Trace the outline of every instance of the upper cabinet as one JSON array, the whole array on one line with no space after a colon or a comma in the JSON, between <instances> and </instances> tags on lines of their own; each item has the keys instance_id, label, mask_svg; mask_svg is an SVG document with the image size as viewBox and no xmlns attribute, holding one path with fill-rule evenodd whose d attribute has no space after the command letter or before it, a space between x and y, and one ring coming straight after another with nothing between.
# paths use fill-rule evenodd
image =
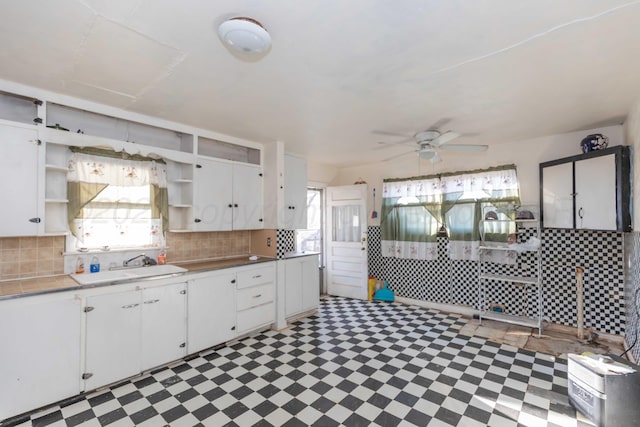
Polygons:
<instances>
[{"instance_id":1,"label":"upper cabinet","mask_svg":"<svg viewBox=\"0 0 640 427\"><path fill-rule=\"evenodd\" d=\"M298 229L307 229L307 164L306 159L290 154L286 154L284 150L284 143L279 141L265 145L264 150L265 175L264 180L264 203L265 228L293 230Z\"/></svg>"},{"instance_id":2,"label":"upper cabinet","mask_svg":"<svg viewBox=\"0 0 640 427\"><path fill-rule=\"evenodd\" d=\"M3 221L0 221L0 236L26 236L38 234L42 216L39 204L39 159L41 148L36 129L33 125L10 124L0 123L0 145L2 154L0 158L0 192L3 202L7 208L3 210Z\"/></svg>"},{"instance_id":3,"label":"upper cabinet","mask_svg":"<svg viewBox=\"0 0 640 427\"><path fill-rule=\"evenodd\" d=\"M262 172L259 166L246 164L234 163L204 158L199 158L195 168L194 187L194 208L193 229L197 231L220 231L258 229L263 228L262 193Z\"/></svg>"},{"instance_id":4,"label":"upper cabinet","mask_svg":"<svg viewBox=\"0 0 640 427\"><path fill-rule=\"evenodd\" d=\"M163 159L167 164L169 208L169 231L211 231L264 228L262 144L241 140L227 142L202 136L212 133L174 123L121 110L66 98L64 105L56 99L36 100L30 97L0 91L0 143L4 154L0 160L0 190L12 209L8 210L0 227L0 236L56 235L68 233L66 179L70 147L96 147Z\"/></svg>"},{"instance_id":5,"label":"upper cabinet","mask_svg":"<svg viewBox=\"0 0 640 427\"><path fill-rule=\"evenodd\" d=\"M283 228L288 230L303 229L307 229L307 164L305 159L288 154L284 155L284 221Z\"/></svg>"},{"instance_id":6,"label":"upper cabinet","mask_svg":"<svg viewBox=\"0 0 640 427\"><path fill-rule=\"evenodd\" d=\"M584 229L626 232L631 230L630 192L631 184L629 146L615 146L610 148L539 164L541 185L540 202L542 209L542 220L544 228Z\"/></svg>"}]
</instances>

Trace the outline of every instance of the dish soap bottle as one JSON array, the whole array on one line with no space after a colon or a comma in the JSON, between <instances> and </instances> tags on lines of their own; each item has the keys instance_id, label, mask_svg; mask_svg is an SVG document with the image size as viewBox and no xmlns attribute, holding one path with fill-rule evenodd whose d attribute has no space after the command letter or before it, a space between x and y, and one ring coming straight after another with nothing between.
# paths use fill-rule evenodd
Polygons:
<instances>
[{"instance_id":1,"label":"dish soap bottle","mask_svg":"<svg viewBox=\"0 0 640 427\"><path fill-rule=\"evenodd\" d=\"M164 248L161 248L160 252L158 254L157 261L158 265L165 265L166 263L166 252Z\"/></svg>"},{"instance_id":2,"label":"dish soap bottle","mask_svg":"<svg viewBox=\"0 0 640 427\"><path fill-rule=\"evenodd\" d=\"M76 274L83 274L84 272L84 261L82 257L78 257L76 263L75 275Z\"/></svg>"},{"instance_id":3,"label":"dish soap bottle","mask_svg":"<svg viewBox=\"0 0 640 427\"><path fill-rule=\"evenodd\" d=\"M97 256L94 256L91 261L90 266L90 272L92 273L96 273L100 271L100 265L99 260Z\"/></svg>"}]
</instances>

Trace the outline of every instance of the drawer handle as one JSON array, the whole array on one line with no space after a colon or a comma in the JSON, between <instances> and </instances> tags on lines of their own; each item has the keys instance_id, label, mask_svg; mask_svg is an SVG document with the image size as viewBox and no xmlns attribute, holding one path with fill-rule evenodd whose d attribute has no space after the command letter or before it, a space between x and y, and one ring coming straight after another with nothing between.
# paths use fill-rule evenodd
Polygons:
<instances>
[{"instance_id":1,"label":"drawer handle","mask_svg":"<svg viewBox=\"0 0 640 427\"><path fill-rule=\"evenodd\" d=\"M144 304L151 304L156 303L160 301L159 299L154 299L156 300L149 300L144 302Z\"/></svg>"},{"instance_id":2,"label":"drawer handle","mask_svg":"<svg viewBox=\"0 0 640 427\"><path fill-rule=\"evenodd\" d=\"M260 278L263 276L261 275L256 275L251 278L255 279Z\"/></svg>"},{"instance_id":3,"label":"drawer handle","mask_svg":"<svg viewBox=\"0 0 640 427\"><path fill-rule=\"evenodd\" d=\"M262 297L262 294L257 294L259 295L254 295L253 298L257 298Z\"/></svg>"},{"instance_id":4,"label":"drawer handle","mask_svg":"<svg viewBox=\"0 0 640 427\"><path fill-rule=\"evenodd\" d=\"M134 308L140 305L141 304L136 303L135 304L131 304L122 306L121 308L126 309Z\"/></svg>"}]
</instances>

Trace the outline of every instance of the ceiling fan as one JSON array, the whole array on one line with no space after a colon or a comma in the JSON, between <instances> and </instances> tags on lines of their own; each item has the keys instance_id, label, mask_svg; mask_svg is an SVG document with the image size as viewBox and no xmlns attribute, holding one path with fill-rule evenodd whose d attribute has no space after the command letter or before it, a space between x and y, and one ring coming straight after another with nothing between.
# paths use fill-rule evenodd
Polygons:
<instances>
[{"instance_id":1,"label":"ceiling fan","mask_svg":"<svg viewBox=\"0 0 640 427\"><path fill-rule=\"evenodd\" d=\"M451 141L461 136L461 134L455 132L449 131L443 133L437 130L427 130L416 133L411 139L396 142L390 145L405 144L412 141L418 145L418 149L407 152L385 159L387 161L413 153L417 153L419 157L426 160L430 160L435 163L441 161L438 150L457 151L478 152L487 151L488 145L455 144L447 144Z\"/></svg>"}]
</instances>

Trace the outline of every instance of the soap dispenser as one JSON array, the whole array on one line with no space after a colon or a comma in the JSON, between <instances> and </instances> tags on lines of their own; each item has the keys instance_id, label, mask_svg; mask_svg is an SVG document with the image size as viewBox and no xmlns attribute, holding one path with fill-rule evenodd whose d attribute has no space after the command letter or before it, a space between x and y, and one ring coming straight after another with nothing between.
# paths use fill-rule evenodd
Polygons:
<instances>
[{"instance_id":1,"label":"soap dispenser","mask_svg":"<svg viewBox=\"0 0 640 427\"><path fill-rule=\"evenodd\" d=\"M100 265L99 260L97 256L93 256L93 257L90 264L90 272L92 273L96 273L100 271Z\"/></svg>"},{"instance_id":2,"label":"soap dispenser","mask_svg":"<svg viewBox=\"0 0 640 427\"><path fill-rule=\"evenodd\" d=\"M84 259L80 256L79 256L76 261L75 275L76 274L83 274L84 272Z\"/></svg>"}]
</instances>

